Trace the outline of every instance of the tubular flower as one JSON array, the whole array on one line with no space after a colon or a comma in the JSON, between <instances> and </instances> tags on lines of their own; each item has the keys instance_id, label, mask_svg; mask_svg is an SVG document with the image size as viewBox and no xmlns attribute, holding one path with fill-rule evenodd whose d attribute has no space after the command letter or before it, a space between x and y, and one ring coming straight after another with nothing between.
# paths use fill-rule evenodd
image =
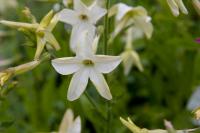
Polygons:
<instances>
[{"instance_id":1,"label":"tubular flower","mask_svg":"<svg viewBox=\"0 0 200 133\"><path fill-rule=\"evenodd\" d=\"M147 12L146 9L140 6L136 7L132 7L124 4L122 3L118 3L120 4L115 5L110 9L109 13L109 17L110 17L116 14L116 19L115 17L116 23L116 28L113 34L113 38L117 36L123 29L134 24L134 26L140 28L146 36L147 38L151 38L153 31L153 26L151 22L151 17L149 17Z\"/></svg>"},{"instance_id":2,"label":"tubular flower","mask_svg":"<svg viewBox=\"0 0 200 133\"><path fill-rule=\"evenodd\" d=\"M144 70L143 67L142 62L141 64L140 58L138 54L134 49L132 43L135 40L142 37L143 35L142 33L141 35L141 30L137 28L133 27L129 28L126 32L127 33L126 36L126 44L124 52L121 55L122 59L124 68L124 74L127 75L128 75L131 70L134 64L141 72Z\"/></svg>"},{"instance_id":3,"label":"tubular flower","mask_svg":"<svg viewBox=\"0 0 200 133\"><path fill-rule=\"evenodd\" d=\"M108 100L112 100L112 96L110 92L109 87L103 75L104 74L109 73L115 69L120 63L122 59L118 56L95 55L97 43L98 43L97 39L95 39L92 45L88 45L88 43L80 40L81 44L76 51L77 51L76 56L74 57L69 57L56 59L52 60L52 64L56 71L61 74L64 75L74 74L70 83L67 96L68 100L72 101L78 99L82 93L83 93L86 88L89 79L91 80L94 85L101 96Z\"/></svg>"},{"instance_id":4,"label":"tubular flower","mask_svg":"<svg viewBox=\"0 0 200 133\"><path fill-rule=\"evenodd\" d=\"M30 31L34 31L36 35L37 41L37 47L35 55L35 59L38 60L40 57L43 51L45 46L47 43L51 45L51 46L57 50L61 49L60 48L59 44L52 33L52 31L56 25L58 21L58 16L56 15L54 15L53 11L50 11L41 21L40 23L33 23L33 24L17 22L6 21L4 20L0 21L0 23L14 28L30 30Z\"/></svg>"},{"instance_id":5,"label":"tubular flower","mask_svg":"<svg viewBox=\"0 0 200 133\"><path fill-rule=\"evenodd\" d=\"M180 11L184 14L188 14L188 12L182 0L167 0L167 2L174 16L179 16L180 12L178 11Z\"/></svg>"},{"instance_id":6,"label":"tubular flower","mask_svg":"<svg viewBox=\"0 0 200 133\"><path fill-rule=\"evenodd\" d=\"M98 2L96 0L91 6L87 7L81 0L75 0L73 1L74 5L74 10L67 9L63 9L59 14L59 20L65 23L72 25L73 28L72 31L70 42L70 46L73 52L76 53L77 41L80 40L76 37L79 37L79 33L84 32L82 31L88 30L89 37L90 35L91 37L89 38L94 38L96 29L95 25L99 19L100 20L106 13L106 9L104 9L98 6Z\"/></svg>"},{"instance_id":7,"label":"tubular flower","mask_svg":"<svg viewBox=\"0 0 200 133\"><path fill-rule=\"evenodd\" d=\"M68 109L64 115L63 119L60 125L58 133L81 133L81 121L80 116L79 116L74 119L74 115L71 109Z\"/></svg>"},{"instance_id":8,"label":"tubular flower","mask_svg":"<svg viewBox=\"0 0 200 133\"><path fill-rule=\"evenodd\" d=\"M143 71L144 70L140 60L140 58L138 54L135 50L125 50L121 55L123 63L124 69L124 74L127 75L130 73L131 69L133 66L134 65L141 71Z\"/></svg>"},{"instance_id":9,"label":"tubular flower","mask_svg":"<svg viewBox=\"0 0 200 133\"><path fill-rule=\"evenodd\" d=\"M21 65L14 67L9 68L1 72L0 73L0 85L3 86L7 80L8 80L12 77L26 72L31 70L38 66L40 63L40 61L34 61Z\"/></svg>"}]
</instances>

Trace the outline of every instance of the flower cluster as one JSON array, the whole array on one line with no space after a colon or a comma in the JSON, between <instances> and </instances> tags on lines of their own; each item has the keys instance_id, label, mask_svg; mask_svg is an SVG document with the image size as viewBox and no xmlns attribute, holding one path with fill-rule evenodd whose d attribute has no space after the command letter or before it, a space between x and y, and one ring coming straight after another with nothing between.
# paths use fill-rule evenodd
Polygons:
<instances>
[{"instance_id":1,"label":"flower cluster","mask_svg":"<svg viewBox=\"0 0 200 133\"><path fill-rule=\"evenodd\" d=\"M67 9L63 9L62 11L58 13L58 19L63 22L72 25L72 30L70 42L70 49L77 55L74 57L68 57L55 59L51 62L56 71L61 74L64 75L74 74L70 83L68 91L68 99L71 101L78 99L83 92L86 88L89 78L95 86L100 95L106 99L111 101L112 96L103 74L108 73L112 71L118 66L122 59L118 56L114 56L98 55L95 54L97 50L99 39L99 35L96 34L96 23L107 13L106 9L101 8L95 0L92 5L88 7L80 0L74 0L74 10Z\"/></svg>"}]
</instances>

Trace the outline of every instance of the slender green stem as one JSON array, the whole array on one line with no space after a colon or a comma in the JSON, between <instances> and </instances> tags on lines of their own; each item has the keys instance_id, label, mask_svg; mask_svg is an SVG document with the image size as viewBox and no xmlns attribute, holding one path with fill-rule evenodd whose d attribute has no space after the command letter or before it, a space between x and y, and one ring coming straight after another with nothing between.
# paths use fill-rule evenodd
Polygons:
<instances>
[{"instance_id":1,"label":"slender green stem","mask_svg":"<svg viewBox=\"0 0 200 133\"><path fill-rule=\"evenodd\" d=\"M106 120L105 116L102 115L101 111L100 111L98 106L95 101L91 98L87 91L85 91L85 95L90 103L91 103L94 108L97 112L97 114L101 116L104 120Z\"/></svg>"},{"instance_id":2,"label":"slender green stem","mask_svg":"<svg viewBox=\"0 0 200 133\"><path fill-rule=\"evenodd\" d=\"M110 25L110 21L108 17L108 12L106 16L105 15L104 24L104 54L107 55L108 49L108 43L109 35ZM111 108L111 103L109 100L106 105L107 105L107 122L106 133L110 133L110 126L112 117L111 112L112 106ZM108 10L110 6L110 0L107 0L106 3L106 9ZM107 77L106 78L107 80Z\"/></svg>"}]
</instances>

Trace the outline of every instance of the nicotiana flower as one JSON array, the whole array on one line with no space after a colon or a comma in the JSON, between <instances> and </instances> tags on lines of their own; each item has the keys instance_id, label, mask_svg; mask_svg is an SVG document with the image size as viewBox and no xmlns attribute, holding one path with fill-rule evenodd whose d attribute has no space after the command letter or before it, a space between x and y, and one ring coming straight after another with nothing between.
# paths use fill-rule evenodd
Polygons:
<instances>
[{"instance_id":1,"label":"nicotiana flower","mask_svg":"<svg viewBox=\"0 0 200 133\"><path fill-rule=\"evenodd\" d=\"M12 67L0 72L0 86L3 86L7 80L9 80L11 77L24 73L33 69L39 65L41 61L35 60L37 61L34 61L24 64L14 67Z\"/></svg>"},{"instance_id":2,"label":"nicotiana flower","mask_svg":"<svg viewBox=\"0 0 200 133\"><path fill-rule=\"evenodd\" d=\"M140 30L138 31L134 29L136 28L133 27L129 28L126 32L125 37L126 35L126 44L125 49L121 55L123 63L124 69L124 74L127 75L128 75L131 70L134 64L140 71L143 71L143 67L138 54L134 49L132 44L134 40L141 37L142 35L140 34Z\"/></svg>"},{"instance_id":3,"label":"nicotiana flower","mask_svg":"<svg viewBox=\"0 0 200 133\"><path fill-rule=\"evenodd\" d=\"M64 115L63 119L60 125L58 133L81 133L81 121L80 116L79 116L74 119L74 115L72 110L71 109L67 109L67 110Z\"/></svg>"},{"instance_id":4,"label":"nicotiana flower","mask_svg":"<svg viewBox=\"0 0 200 133\"><path fill-rule=\"evenodd\" d=\"M188 14L188 12L182 0L167 0L167 2L174 16L179 16L180 13L179 10L184 14Z\"/></svg>"},{"instance_id":5,"label":"nicotiana flower","mask_svg":"<svg viewBox=\"0 0 200 133\"><path fill-rule=\"evenodd\" d=\"M118 56L117 56L95 55L96 50L98 42L98 38L95 38L93 44L88 44L88 40L87 39L86 41L84 37L80 37L84 39L83 40L79 40L81 43L78 47L75 57L68 57L56 59L52 60L52 64L56 71L61 74L64 75L74 74L70 83L67 96L70 101L72 101L78 99L82 93L83 93L86 88L89 79L91 80L94 85L101 96L108 100L112 100L112 96L110 92L109 87L103 75L109 73L115 69L120 63L122 59Z\"/></svg>"},{"instance_id":6,"label":"nicotiana flower","mask_svg":"<svg viewBox=\"0 0 200 133\"><path fill-rule=\"evenodd\" d=\"M118 3L120 4L115 5L110 9L109 13L109 17L110 17L116 14L116 28L113 34L113 38L117 36L123 29L134 24L135 27L139 28L143 31L147 38L151 38L153 31L153 26L151 22L151 17L149 17L147 12L146 9L140 6L134 7L132 7L122 3Z\"/></svg>"},{"instance_id":7,"label":"nicotiana flower","mask_svg":"<svg viewBox=\"0 0 200 133\"><path fill-rule=\"evenodd\" d=\"M51 46L57 50L61 49L60 48L59 44L52 33L52 31L56 25L58 21L58 16L56 15L54 15L53 11L50 11L41 21L40 23L31 23L33 24L18 22L7 21L5 20L0 21L0 23L8 26L20 29L23 29L32 31L36 33L37 43L37 49L35 55L35 59L39 59L43 51L46 44L50 44Z\"/></svg>"},{"instance_id":8,"label":"nicotiana flower","mask_svg":"<svg viewBox=\"0 0 200 133\"><path fill-rule=\"evenodd\" d=\"M100 18L102 18L106 13L107 12L106 9L100 7L98 4L97 0L93 2L93 4L92 5L88 7L80 0L75 0L73 1L74 5L74 10L67 9L63 9L59 14L59 20L65 23L72 25L73 28L72 31L70 42L70 46L73 52L76 53L76 49L78 41L79 35L80 33L86 30L88 30L89 38L94 38L96 29L95 25Z\"/></svg>"}]
</instances>

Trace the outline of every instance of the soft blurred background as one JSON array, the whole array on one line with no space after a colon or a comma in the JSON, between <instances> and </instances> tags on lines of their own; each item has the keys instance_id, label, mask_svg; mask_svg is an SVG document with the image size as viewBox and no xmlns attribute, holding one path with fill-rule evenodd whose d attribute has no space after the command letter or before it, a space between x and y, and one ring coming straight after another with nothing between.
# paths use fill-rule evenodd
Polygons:
<instances>
[{"instance_id":1,"label":"soft blurred background","mask_svg":"<svg viewBox=\"0 0 200 133\"><path fill-rule=\"evenodd\" d=\"M119 116L126 117L130 116L132 120L140 126L151 129L158 128L164 128L163 121L165 119L170 120L176 129L192 128L195 127L192 117L191 111L187 111L187 105L190 98L200 84L200 45L194 41L200 34L200 18L195 11L190 0L183 0L189 11L189 15L182 15L178 17L172 16L171 12L165 0L112 0L112 4L122 2L135 6L140 5L145 7L152 18L152 22L154 26L154 32L153 36L150 40L144 39L137 40L134 44L141 58L144 68L144 72L140 72L134 67L128 76L124 76L122 65L112 73L108 75L107 80L114 98L109 104L111 104L110 125L107 125L105 120L100 114L107 115L108 105L106 101L100 97L91 83L89 85L87 89L87 93L98 106L99 113L84 94L80 99L74 102L66 101L67 90L71 76L62 76L57 74L52 67L49 60L43 63L32 71L16 77L12 80L18 82L10 88L12 89L0 102L0 132L5 133L24 133L57 131L59 125L64 113L67 108L72 108L76 115L80 115L82 120L82 133L102 133L106 131L106 125L111 127L111 133L125 133L129 132L119 121ZM31 44L30 40L22 32L0 25L0 62L3 61L0 65L1 70L11 66L16 66L31 61L34 55L35 50ZM55 6L55 2L44 2L33 0L19 0L15 3L11 0L0 0L0 18L3 19L28 22L22 11L27 5L39 21L50 10ZM69 49L69 38L70 32L64 28L64 23L59 23L55 28L54 33L62 48L59 52L55 52L56 57L73 56ZM124 43L121 38L117 38L114 42L108 49L108 54L113 55L119 55L123 50ZM102 53L102 42L100 42L99 53ZM9 6L3 6L4 2L10 2Z\"/></svg>"}]
</instances>

